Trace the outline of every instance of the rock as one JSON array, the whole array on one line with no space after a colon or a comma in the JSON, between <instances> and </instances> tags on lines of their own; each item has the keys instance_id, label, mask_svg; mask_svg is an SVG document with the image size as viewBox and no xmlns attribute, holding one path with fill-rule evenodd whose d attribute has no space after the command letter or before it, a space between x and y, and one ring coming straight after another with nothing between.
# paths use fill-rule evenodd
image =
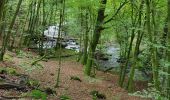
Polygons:
<instances>
[{"instance_id":1,"label":"rock","mask_svg":"<svg viewBox=\"0 0 170 100\"><path fill-rule=\"evenodd\" d=\"M99 51L96 51L95 54L95 59L100 60L106 61L110 59L109 58L108 55L103 53Z\"/></svg>"}]
</instances>

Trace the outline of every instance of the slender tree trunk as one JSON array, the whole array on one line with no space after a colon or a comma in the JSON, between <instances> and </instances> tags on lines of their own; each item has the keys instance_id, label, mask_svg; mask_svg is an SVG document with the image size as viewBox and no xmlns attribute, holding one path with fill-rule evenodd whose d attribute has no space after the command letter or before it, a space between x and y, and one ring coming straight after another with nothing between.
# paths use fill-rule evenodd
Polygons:
<instances>
[{"instance_id":1,"label":"slender tree trunk","mask_svg":"<svg viewBox=\"0 0 170 100\"><path fill-rule=\"evenodd\" d=\"M65 6L65 0L61 0L61 2L60 2L62 6L62 8L60 8L60 20L59 25L58 38L57 42L59 42L59 62L58 66L57 77L55 86L56 88L59 87L60 78L61 64L61 51L62 53L61 48L61 42L62 34L61 33L64 20ZM57 43L56 42L56 44L57 44Z\"/></svg>"},{"instance_id":2,"label":"slender tree trunk","mask_svg":"<svg viewBox=\"0 0 170 100\"><path fill-rule=\"evenodd\" d=\"M89 36L88 35L89 30L88 25L88 13L86 9L85 22L85 33L83 41L84 39L84 47L83 54L81 60L81 62L84 66L86 64L88 55L87 53L88 45Z\"/></svg>"},{"instance_id":3,"label":"slender tree trunk","mask_svg":"<svg viewBox=\"0 0 170 100\"><path fill-rule=\"evenodd\" d=\"M79 8L80 12L81 12L78 19L79 19L81 28L80 29L80 36L79 34L80 41L79 39L80 44L80 48L79 55L77 61L79 62L80 60L80 63L82 59L81 59L83 55L83 47L82 43L83 39L83 20L84 20L83 16L83 12L82 8Z\"/></svg>"},{"instance_id":4,"label":"slender tree trunk","mask_svg":"<svg viewBox=\"0 0 170 100\"><path fill-rule=\"evenodd\" d=\"M151 26L151 6L152 0L146 0L146 5L147 9L146 12L147 10L146 15L146 20L147 18L146 23L147 27L147 31L149 38L150 46L149 44L150 50L150 56L149 54L150 58L152 67L153 78L154 86L157 90L159 90L159 86L158 73L158 65L156 59L157 59L155 55L156 55L156 48L155 50L152 43L154 43L153 38L153 36Z\"/></svg>"},{"instance_id":5,"label":"slender tree trunk","mask_svg":"<svg viewBox=\"0 0 170 100\"><path fill-rule=\"evenodd\" d=\"M134 54L133 59L133 63L130 71L130 75L127 86L128 91L131 92L133 91L133 81L136 65L136 64L138 61L138 56L139 52L140 42L141 30L138 30L137 38L136 43ZM142 22L142 12L143 8L144 0L142 0L140 5L139 14L139 19L138 20L139 24L139 28L141 28Z\"/></svg>"},{"instance_id":6,"label":"slender tree trunk","mask_svg":"<svg viewBox=\"0 0 170 100\"><path fill-rule=\"evenodd\" d=\"M132 50L134 38L135 38L135 31L134 27L136 27L136 22L137 14L135 14L134 3L134 2L135 1L131 0L131 6L132 10L131 15L132 24L133 30L132 28L131 34L129 46L127 52L126 60L125 65L122 69L121 67L121 71L123 72L120 72L120 79L119 84L122 88L123 86L123 84L125 80L126 71L129 65L130 59L130 55ZM128 42L128 38L127 40L124 40ZM134 72L132 69L132 74ZM133 76L133 75L134 74L130 75Z\"/></svg>"},{"instance_id":7,"label":"slender tree trunk","mask_svg":"<svg viewBox=\"0 0 170 100\"><path fill-rule=\"evenodd\" d=\"M22 2L22 0L19 0L16 11L13 17L12 22L11 22L7 33L4 39L2 44L2 48L0 57L0 61L3 61L3 57L4 55L6 50L7 44L9 41L12 29L16 19L18 13Z\"/></svg>"},{"instance_id":8,"label":"slender tree trunk","mask_svg":"<svg viewBox=\"0 0 170 100\"><path fill-rule=\"evenodd\" d=\"M107 0L101 0L100 8L99 8L97 17L97 21L95 27L94 32L91 43L90 44L90 49L89 47L87 62L85 66L85 71L84 73L89 76L90 76L92 67L94 65L92 65L94 57L95 50L100 38L101 33L104 28L103 27L104 20L105 16L104 15L106 6Z\"/></svg>"},{"instance_id":9,"label":"slender tree trunk","mask_svg":"<svg viewBox=\"0 0 170 100\"><path fill-rule=\"evenodd\" d=\"M6 0L0 0L0 39L2 35L3 25L4 27L3 23L4 13L5 13L4 8Z\"/></svg>"},{"instance_id":10,"label":"slender tree trunk","mask_svg":"<svg viewBox=\"0 0 170 100\"><path fill-rule=\"evenodd\" d=\"M153 52L152 59L152 66L153 70L152 68L153 72L153 75L155 88L159 91L160 89L159 74L159 68L157 67L159 67L157 51L157 47L154 47L153 45L153 50L152 54ZM156 5L154 0L152 2L152 7L151 11L152 13L152 17L153 31L154 32L153 37L154 35L153 40L153 44L157 44L157 35L158 37L157 29L158 29L155 17L156 16L155 13L155 8L156 10L155 5Z\"/></svg>"},{"instance_id":11,"label":"slender tree trunk","mask_svg":"<svg viewBox=\"0 0 170 100\"><path fill-rule=\"evenodd\" d=\"M170 45L170 0L168 0L168 6L167 4L168 10L168 45ZM170 66L168 66L168 74L167 87L167 93L169 100L170 98ZM167 54L168 58L169 63L170 61L170 46L168 46L168 56Z\"/></svg>"},{"instance_id":12,"label":"slender tree trunk","mask_svg":"<svg viewBox=\"0 0 170 100\"><path fill-rule=\"evenodd\" d=\"M45 27L46 22L45 17L45 0L42 0L43 8L42 7L43 12L43 16L42 27L43 27L42 30L42 36L41 34L39 41L40 39L39 46L40 44L39 49L39 55L41 56L45 55L44 54L43 46L44 48L43 41L44 39L43 38Z\"/></svg>"}]
</instances>

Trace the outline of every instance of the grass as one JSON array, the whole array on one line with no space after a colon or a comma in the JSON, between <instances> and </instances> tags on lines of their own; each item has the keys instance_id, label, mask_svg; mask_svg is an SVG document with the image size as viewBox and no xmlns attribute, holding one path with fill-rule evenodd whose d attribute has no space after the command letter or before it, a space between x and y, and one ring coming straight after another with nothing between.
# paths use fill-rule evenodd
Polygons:
<instances>
[{"instance_id":1,"label":"grass","mask_svg":"<svg viewBox=\"0 0 170 100\"><path fill-rule=\"evenodd\" d=\"M67 96L68 95L63 95L59 97L60 99L61 100L71 100L71 97Z\"/></svg>"}]
</instances>

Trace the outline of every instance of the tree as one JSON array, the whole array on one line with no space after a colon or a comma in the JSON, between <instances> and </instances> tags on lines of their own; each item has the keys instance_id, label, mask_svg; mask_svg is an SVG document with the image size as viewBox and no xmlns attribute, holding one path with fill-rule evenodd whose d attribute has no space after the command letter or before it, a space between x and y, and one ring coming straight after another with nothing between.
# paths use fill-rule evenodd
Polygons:
<instances>
[{"instance_id":1,"label":"tree","mask_svg":"<svg viewBox=\"0 0 170 100\"><path fill-rule=\"evenodd\" d=\"M16 19L18 13L22 2L22 0L19 0L18 3L16 10L16 11L10 24L8 30L7 34L5 35L2 43L2 47L0 57L0 61L4 60L3 59L3 55L4 56L6 50L7 44L9 41L12 29Z\"/></svg>"},{"instance_id":2,"label":"tree","mask_svg":"<svg viewBox=\"0 0 170 100\"><path fill-rule=\"evenodd\" d=\"M58 41L57 39L56 43L57 41L56 46L55 48L57 48L56 51L58 48L59 47L59 62L58 66L57 77L55 87L59 87L60 78L61 64L61 52L62 54L61 48L61 44L62 40L61 42L62 34L61 33L63 26L64 21L65 7L65 0L62 0L60 1L61 7L59 11L60 11L60 18L59 25L58 38L57 37ZM58 47L57 45L59 42L59 46Z\"/></svg>"},{"instance_id":3,"label":"tree","mask_svg":"<svg viewBox=\"0 0 170 100\"><path fill-rule=\"evenodd\" d=\"M170 0L168 0L167 4L168 3L167 5L168 9L168 45L170 45ZM170 64L168 67L168 74L167 87L167 91L168 97L170 100ZM168 56L167 54L168 58L169 63L170 61L170 46L168 46Z\"/></svg>"},{"instance_id":4,"label":"tree","mask_svg":"<svg viewBox=\"0 0 170 100\"><path fill-rule=\"evenodd\" d=\"M0 3L0 36L1 38L3 27L2 23L3 25L3 22L2 22L5 16L5 11L4 10L5 6L4 8L6 1L7 0L1 0Z\"/></svg>"},{"instance_id":5,"label":"tree","mask_svg":"<svg viewBox=\"0 0 170 100\"><path fill-rule=\"evenodd\" d=\"M132 84L134 83L133 80L135 71L138 61L139 57L138 59L139 52L140 48L139 50L141 42L143 36L143 32L140 31L142 30L138 30L137 33L137 38L134 52L133 57L133 63L131 67L130 74L128 81L127 87L128 91L132 92L133 88L134 85ZM144 2L144 0L142 0L139 8L138 21L138 27L141 28L142 26L142 13Z\"/></svg>"},{"instance_id":6,"label":"tree","mask_svg":"<svg viewBox=\"0 0 170 100\"><path fill-rule=\"evenodd\" d=\"M91 74L91 70L93 61L94 55L96 48L97 45L99 41L101 34L101 33L104 28L103 26L104 22L105 14L104 15L105 11L107 0L101 0L100 3L101 3L99 8L98 11L97 19L93 35L92 40L91 39L88 55L87 62L85 66L85 74L89 76Z\"/></svg>"},{"instance_id":7,"label":"tree","mask_svg":"<svg viewBox=\"0 0 170 100\"><path fill-rule=\"evenodd\" d=\"M84 17L82 13L82 19L84 19L82 23L85 23L82 25L82 29L83 27L85 31L85 34L83 34L83 39L84 43L83 54L81 58L81 62L84 66L86 64L87 60L88 53L87 55L88 49L89 35L88 36L89 31L88 22L89 13L88 12L88 8L84 9L86 10Z\"/></svg>"}]
</instances>

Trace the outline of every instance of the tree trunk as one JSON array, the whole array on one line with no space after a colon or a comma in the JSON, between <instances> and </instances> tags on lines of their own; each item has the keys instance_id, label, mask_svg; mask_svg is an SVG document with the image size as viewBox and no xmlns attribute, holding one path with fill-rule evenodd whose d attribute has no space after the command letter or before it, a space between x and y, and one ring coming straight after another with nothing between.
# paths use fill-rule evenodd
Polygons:
<instances>
[{"instance_id":1,"label":"tree trunk","mask_svg":"<svg viewBox=\"0 0 170 100\"><path fill-rule=\"evenodd\" d=\"M3 19L5 15L4 16L5 13L4 8L6 0L0 0L0 39L2 37L2 33L3 27L4 26L2 20L3 22Z\"/></svg>"},{"instance_id":2,"label":"tree trunk","mask_svg":"<svg viewBox=\"0 0 170 100\"><path fill-rule=\"evenodd\" d=\"M2 48L0 57L0 61L3 61L3 57L5 53L7 45L7 44L9 41L12 29L16 19L18 13L22 2L22 0L19 0L16 10L15 15L14 15L11 23L10 24L7 34L6 34L2 44Z\"/></svg>"},{"instance_id":3,"label":"tree trunk","mask_svg":"<svg viewBox=\"0 0 170 100\"><path fill-rule=\"evenodd\" d=\"M62 33L61 35L64 20L65 8L65 0L61 0L61 2L60 2L62 6L62 8L60 8L60 20L59 25L58 38L57 42L59 42L59 62L58 66L57 77L56 81L55 88L59 87L60 78L61 64L61 59L62 61L61 56L61 52L62 54L61 47L61 41ZM56 42L56 46L57 48L57 44Z\"/></svg>"},{"instance_id":4,"label":"tree trunk","mask_svg":"<svg viewBox=\"0 0 170 100\"><path fill-rule=\"evenodd\" d=\"M149 38L150 46L149 44L150 50L150 56L149 54L150 58L152 67L153 78L154 86L157 90L159 90L159 86L158 73L158 67L157 69L158 65L158 63L157 65L155 54L156 56L156 52L154 48L152 43L154 43L153 38L153 36L151 26L151 2L153 1L147 0L146 1L146 8L147 6L146 15L146 19L147 31Z\"/></svg>"},{"instance_id":5,"label":"tree trunk","mask_svg":"<svg viewBox=\"0 0 170 100\"><path fill-rule=\"evenodd\" d=\"M131 92L133 91L133 80L135 71L136 65L138 61L138 57L140 44L141 30L138 30L137 38L136 43L134 54L133 59L133 63L130 71L130 75L127 86L128 91ZM139 28L141 28L142 22L142 12L143 8L144 0L142 0L140 5L139 12L139 20L138 18L139 24Z\"/></svg>"},{"instance_id":6,"label":"tree trunk","mask_svg":"<svg viewBox=\"0 0 170 100\"><path fill-rule=\"evenodd\" d=\"M90 49L89 47L87 62L85 66L85 71L84 73L89 76L90 76L92 67L94 65L92 65L94 57L94 52L95 54L96 47L99 41L101 33L104 28L103 29L104 20L105 16L104 15L106 6L107 0L101 0L100 8L99 8L97 17L97 21L95 27L94 32L91 43L90 44Z\"/></svg>"},{"instance_id":7,"label":"tree trunk","mask_svg":"<svg viewBox=\"0 0 170 100\"><path fill-rule=\"evenodd\" d=\"M168 0L168 6L167 4L168 10L168 45L170 45L170 0ZM167 93L169 100L170 98L170 66L168 66L168 75L167 88ZM168 46L168 56L167 54L168 58L169 63L170 61L170 46Z\"/></svg>"},{"instance_id":8,"label":"tree trunk","mask_svg":"<svg viewBox=\"0 0 170 100\"><path fill-rule=\"evenodd\" d=\"M89 36L88 35L89 30L88 25L88 13L86 9L85 22L85 33L83 41L84 39L84 48L82 53L83 53L81 60L81 62L84 66L86 64L88 55L87 53L88 45Z\"/></svg>"}]
</instances>

